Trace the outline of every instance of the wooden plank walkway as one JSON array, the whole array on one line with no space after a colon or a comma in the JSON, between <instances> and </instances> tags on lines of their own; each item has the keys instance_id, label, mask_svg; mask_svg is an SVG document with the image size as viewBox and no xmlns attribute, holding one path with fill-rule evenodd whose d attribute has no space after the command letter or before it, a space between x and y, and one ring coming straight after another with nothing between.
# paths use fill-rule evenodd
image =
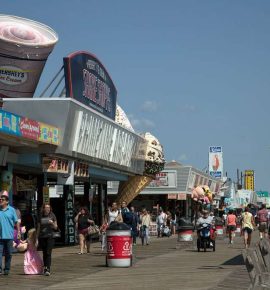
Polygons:
<instances>
[{"instance_id":1,"label":"wooden plank walkway","mask_svg":"<svg viewBox=\"0 0 270 290\"><path fill-rule=\"evenodd\" d=\"M213 290L230 289L248 289L249 281L248 275L240 255L243 246L242 239L238 238L234 245L230 245L223 239L218 240L216 252L208 251L207 253L197 252L192 244L188 249L187 246L176 250L176 237L165 238L165 237L160 239L154 238L149 246L136 245L134 250L135 262L131 268L109 268L105 267L105 255L101 252L99 243L92 244L91 254L77 255L78 247L66 247L54 249L53 256L52 275L49 277L41 276L28 276L23 274L23 254L15 254L13 258L11 272L9 276L0 276L0 290L9 290L62 289L115 289L119 290L124 289L165 289L204 290L209 289ZM254 235L259 235L255 231Z\"/></svg>"}]
</instances>

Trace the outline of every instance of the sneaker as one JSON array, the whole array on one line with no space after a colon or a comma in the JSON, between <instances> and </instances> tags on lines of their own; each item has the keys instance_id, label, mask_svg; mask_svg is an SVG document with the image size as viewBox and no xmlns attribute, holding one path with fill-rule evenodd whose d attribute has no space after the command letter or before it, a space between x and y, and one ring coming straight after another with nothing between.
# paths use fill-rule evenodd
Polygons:
<instances>
[{"instance_id":1,"label":"sneaker","mask_svg":"<svg viewBox=\"0 0 270 290\"><path fill-rule=\"evenodd\" d=\"M4 275L9 275L9 271L7 270L5 270L4 273Z\"/></svg>"},{"instance_id":2,"label":"sneaker","mask_svg":"<svg viewBox=\"0 0 270 290\"><path fill-rule=\"evenodd\" d=\"M76 253L79 255L80 255L84 254L81 252Z\"/></svg>"},{"instance_id":3,"label":"sneaker","mask_svg":"<svg viewBox=\"0 0 270 290\"><path fill-rule=\"evenodd\" d=\"M50 271L48 270L46 270L44 274L46 276L50 276Z\"/></svg>"}]
</instances>

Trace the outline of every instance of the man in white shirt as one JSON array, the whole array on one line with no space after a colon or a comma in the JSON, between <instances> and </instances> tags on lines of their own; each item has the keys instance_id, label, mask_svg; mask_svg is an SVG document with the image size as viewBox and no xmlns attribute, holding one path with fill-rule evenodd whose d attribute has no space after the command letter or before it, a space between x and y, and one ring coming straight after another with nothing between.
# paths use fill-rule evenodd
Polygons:
<instances>
[{"instance_id":1,"label":"man in white shirt","mask_svg":"<svg viewBox=\"0 0 270 290\"><path fill-rule=\"evenodd\" d=\"M205 224L203 223L209 224L211 225L213 221L213 219L210 215L209 217L209 214L207 210L203 210L202 213L202 217L201 217L198 219L196 224L197 226L198 227L203 224Z\"/></svg>"},{"instance_id":2,"label":"man in white shirt","mask_svg":"<svg viewBox=\"0 0 270 290\"><path fill-rule=\"evenodd\" d=\"M163 211L161 208L159 211L159 215L158 215L156 220L157 224L157 227L158 237L161 237L161 231L162 227L166 225L166 222L167 216Z\"/></svg>"}]
</instances>

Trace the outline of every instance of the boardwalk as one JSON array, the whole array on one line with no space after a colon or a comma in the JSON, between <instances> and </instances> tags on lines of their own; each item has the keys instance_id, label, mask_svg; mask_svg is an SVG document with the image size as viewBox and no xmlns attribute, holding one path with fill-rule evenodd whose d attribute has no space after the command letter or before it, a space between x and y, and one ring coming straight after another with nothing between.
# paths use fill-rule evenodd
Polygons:
<instances>
[{"instance_id":1,"label":"boardwalk","mask_svg":"<svg viewBox=\"0 0 270 290\"><path fill-rule=\"evenodd\" d=\"M217 241L217 247L216 252L198 253L192 246L188 248L176 249L176 237L169 237L171 238L153 239L151 245L145 246L137 245L134 250L135 258L134 266L130 268L109 268L105 267L105 256L101 251L98 243L92 245L91 254L77 255L78 247L68 247L55 249L53 255L53 261L52 274L50 277L40 276L27 276L23 274L23 254L14 254L13 261L12 270L9 276L0 276L0 290L33 289L138 289L198 289L202 290L207 289L215 290L228 289L247 289L249 284L249 279L241 258L240 254L243 247L242 240L238 237L235 244L231 246L223 239Z\"/></svg>"}]
</instances>

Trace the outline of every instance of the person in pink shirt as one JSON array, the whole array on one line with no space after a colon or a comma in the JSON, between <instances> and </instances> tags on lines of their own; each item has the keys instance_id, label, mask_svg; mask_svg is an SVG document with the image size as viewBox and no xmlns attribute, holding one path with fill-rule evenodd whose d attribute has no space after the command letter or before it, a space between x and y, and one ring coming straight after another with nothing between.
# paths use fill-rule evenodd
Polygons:
<instances>
[{"instance_id":1,"label":"person in pink shirt","mask_svg":"<svg viewBox=\"0 0 270 290\"><path fill-rule=\"evenodd\" d=\"M227 231L229 235L229 243L232 244L233 244L233 239L235 235L236 225L236 219L237 219L235 214L234 214L233 210L229 210L229 212L227 216L226 222L227 226Z\"/></svg>"},{"instance_id":2,"label":"person in pink shirt","mask_svg":"<svg viewBox=\"0 0 270 290\"><path fill-rule=\"evenodd\" d=\"M268 235L267 230L268 232L268 210L266 208L265 204L262 204L261 209L258 211L257 216L259 224L259 228L260 238L261 240L264 236L266 239Z\"/></svg>"}]
</instances>

